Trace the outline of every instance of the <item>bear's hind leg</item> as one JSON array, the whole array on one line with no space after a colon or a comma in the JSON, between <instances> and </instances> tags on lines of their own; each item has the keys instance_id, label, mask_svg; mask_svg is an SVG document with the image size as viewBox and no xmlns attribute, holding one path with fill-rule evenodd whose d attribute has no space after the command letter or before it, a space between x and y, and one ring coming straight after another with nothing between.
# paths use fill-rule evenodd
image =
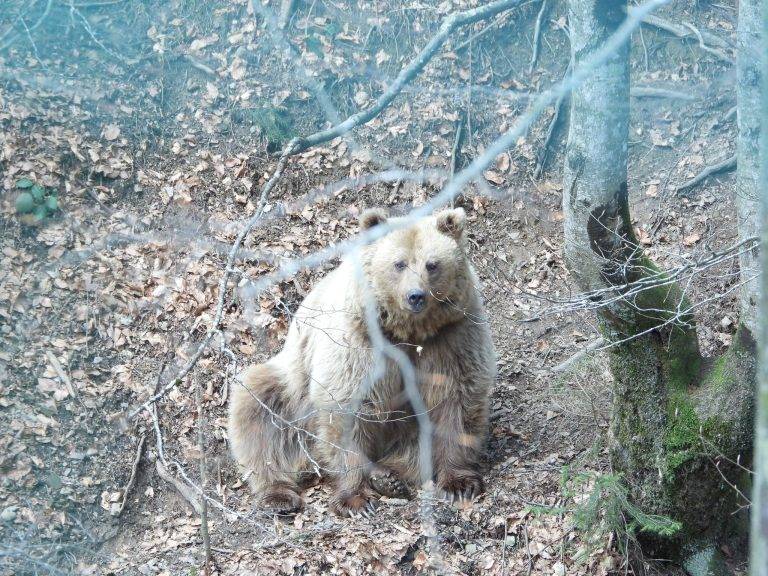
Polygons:
<instances>
[{"instance_id":1,"label":"bear's hind leg","mask_svg":"<svg viewBox=\"0 0 768 576\"><path fill-rule=\"evenodd\" d=\"M307 461L299 437L300 431L290 423L296 421L297 411L286 396L286 388L277 369L269 364L250 366L243 374L242 381L234 384L230 405L228 433L232 453L247 472L249 483L254 493L259 494L264 507L278 514L289 514L301 509L303 504L297 479Z\"/></svg>"}]
</instances>

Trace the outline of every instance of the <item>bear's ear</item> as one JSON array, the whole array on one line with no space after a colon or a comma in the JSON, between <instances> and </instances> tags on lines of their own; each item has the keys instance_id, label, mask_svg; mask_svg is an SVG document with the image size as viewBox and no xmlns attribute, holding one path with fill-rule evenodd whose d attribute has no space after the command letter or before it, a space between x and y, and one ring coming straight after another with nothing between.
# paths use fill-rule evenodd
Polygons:
<instances>
[{"instance_id":1,"label":"bear's ear","mask_svg":"<svg viewBox=\"0 0 768 576\"><path fill-rule=\"evenodd\" d=\"M464 230L466 219L466 214L463 208L457 208L439 212L436 217L437 229L441 232L458 240L462 235Z\"/></svg>"},{"instance_id":2,"label":"bear's ear","mask_svg":"<svg viewBox=\"0 0 768 576\"><path fill-rule=\"evenodd\" d=\"M359 224L362 231L367 230L377 225L385 223L388 218L387 212L381 208L372 208L364 211L359 218Z\"/></svg>"}]
</instances>

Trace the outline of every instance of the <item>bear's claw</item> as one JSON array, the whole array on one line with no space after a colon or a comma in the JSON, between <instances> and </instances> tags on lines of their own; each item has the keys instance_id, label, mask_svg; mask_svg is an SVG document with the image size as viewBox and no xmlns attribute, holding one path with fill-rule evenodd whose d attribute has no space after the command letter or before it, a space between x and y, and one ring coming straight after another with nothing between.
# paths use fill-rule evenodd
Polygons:
<instances>
[{"instance_id":1,"label":"bear's claw","mask_svg":"<svg viewBox=\"0 0 768 576\"><path fill-rule=\"evenodd\" d=\"M440 488L443 498L447 500L452 504L459 502L470 502L483 491L483 483L479 474L475 472L467 472L462 474L450 476L440 482Z\"/></svg>"},{"instance_id":2,"label":"bear's claw","mask_svg":"<svg viewBox=\"0 0 768 576\"><path fill-rule=\"evenodd\" d=\"M393 472L384 471L384 472L372 474L369 479L369 483L374 490L381 495L391 498L399 498L410 499L412 495L410 488Z\"/></svg>"},{"instance_id":3,"label":"bear's claw","mask_svg":"<svg viewBox=\"0 0 768 576\"><path fill-rule=\"evenodd\" d=\"M362 493L356 493L347 495L340 495L334 498L331 503L331 510L338 515L343 517L347 516L353 518L360 516L367 518L371 518L378 506L378 501L366 494Z\"/></svg>"}]
</instances>

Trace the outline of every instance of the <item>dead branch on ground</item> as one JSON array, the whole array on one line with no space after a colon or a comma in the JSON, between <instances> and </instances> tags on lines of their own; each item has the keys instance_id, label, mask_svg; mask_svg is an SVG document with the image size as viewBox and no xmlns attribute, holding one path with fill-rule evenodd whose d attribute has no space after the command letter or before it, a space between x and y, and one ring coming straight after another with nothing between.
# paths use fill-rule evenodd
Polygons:
<instances>
[{"instance_id":1,"label":"dead branch on ground","mask_svg":"<svg viewBox=\"0 0 768 576\"><path fill-rule=\"evenodd\" d=\"M569 358L551 369L551 371L557 373L565 371L585 357L605 344L605 340L601 337L594 340L580 350Z\"/></svg>"},{"instance_id":2,"label":"dead branch on ground","mask_svg":"<svg viewBox=\"0 0 768 576\"><path fill-rule=\"evenodd\" d=\"M138 469L144 449L146 441L146 435L142 435L137 446L136 454L133 462L130 476L128 481L123 490L123 495L122 500L118 509L114 515L119 517L125 509L131 490L132 490L136 480Z\"/></svg>"},{"instance_id":3,"label":"dead branch on ground","mask_svg":"<svg viewBox=\"0 0 768 576\"><path fill-rule=\"evenodd\" d=\"M540 9L537 16L535 24L533 42L533 48L531 60L529 66L529 74L532 74L537 62L540 45L541 25L548 8L548 0L542 0Z\"/></svg>"},{"instance_id":4,"label":"dead branch on ground","mask_svg":"<svg viewBox=\"0 0 768 576\"><path fill-rule=\"evenodd\" d=\"M693 188L707 179L712 176L724 172L728 172L737 168L737 158L735 154L732 156L714 164L707 166L693 178L677 187L675 191L677 195L687 191L688 192Z\"/></svg>"},{"instance_id":5,"label":"dead branch on ground","mask_svg":"<svg viewBox=\"0 0 768 576\"><path fill-rule=\"evenodd\" d=\"M200 467L199 471L200 477L200 489L204 494L207 484L207 478L204 428L205 422L203 403L203 395L202 386L199 375L195 379L196 387L195 396L197 407L198 449L199 453ZM204 572L205 576L210 576L212 559L208 521L208 510L207 501L204 497L201 501L201 514L200 512L201 524L200 529L203 542L204 554Z\"/></svg>"},{"instance_id":6,"label":"dead branch on ground","mask_svg":"<svg viewBox=\"0 0 768 576\"><path fill-rule=\"evenodd\" d=\"M638 86L630 88L630 96L640 98L659 98L676 99L688 101L694 101L698 98L693 94L669 89L647 86Z\"/></svg>"}]
</instances>

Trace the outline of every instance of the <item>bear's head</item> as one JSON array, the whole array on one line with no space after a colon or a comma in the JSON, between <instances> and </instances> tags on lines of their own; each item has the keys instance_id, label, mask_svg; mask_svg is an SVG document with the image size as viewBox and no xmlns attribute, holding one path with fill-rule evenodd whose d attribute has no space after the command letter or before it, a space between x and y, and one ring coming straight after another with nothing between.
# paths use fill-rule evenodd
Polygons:
<instances>
[{"instance_id":1,"label":"bear's head","mask_svg":"<svg viewBox=\"0 0 768 576\"><path fill-rule=\"evenodd\" d=\"M383 327L396 336L403 338L426 338L437 332L440 328L464 315L470 292L474 290L473 275L465 249L464 231L466 216L462 207L443 211L422 219L410 227L393 230L367 247L364 258L366 273L377 302ZM360 217L361 230L366 230L396 219L390 219L382 208L366 210Z\"/></svg>"}]
</instances>

